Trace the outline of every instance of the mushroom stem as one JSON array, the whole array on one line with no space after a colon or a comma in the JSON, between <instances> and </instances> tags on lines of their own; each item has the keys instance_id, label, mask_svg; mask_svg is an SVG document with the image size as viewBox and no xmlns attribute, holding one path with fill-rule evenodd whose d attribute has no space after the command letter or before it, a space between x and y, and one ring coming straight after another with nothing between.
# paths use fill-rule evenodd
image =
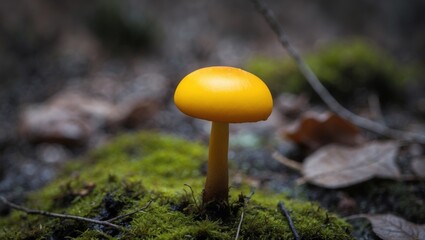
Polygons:
<instances>
[{"instance_id":1,"label":"mushroom stem","mask_svg":"<svg viewBox=\"0 0 425 240\"><path fill-rule=\"evenodd\" d=\"M217 122L212 121L212 123L209 147L209 154L207 175L203 197L203 203L206 204L215 201L228 202L228 152L229 130L229 123Z\"/></svg>"}]
</instances>

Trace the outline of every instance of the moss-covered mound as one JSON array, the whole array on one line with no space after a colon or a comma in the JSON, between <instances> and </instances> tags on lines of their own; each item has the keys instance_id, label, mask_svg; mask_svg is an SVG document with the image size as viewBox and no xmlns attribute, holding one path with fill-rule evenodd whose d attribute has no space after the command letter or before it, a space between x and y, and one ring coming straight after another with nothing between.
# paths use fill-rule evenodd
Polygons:
<instances>
[{"instance_id":1,"label":"moss-covered mound","mask_svg":"<svg viewBox=\"0 0 425 240\"><path fill-rule=\"evenodd\" d=\"M198 214L202 211L199 204L204 178L201 173L202 165L206 160L206 150L204 146L173 137L150 133L142 133L122 136L102 148L91 153L82 159L71 163L60 175L57 181L29 196L26 206L53 212L71 214L101 220L105 220L137 210L152 201L151 205L145 210L113 223L123 226L125 230L119 230L95 224L73 220L67 220L12 211L10 215L0 219L0 239L187 239L234 239L236 234L241 212L245 211L239 239L292 239L293 236L286 220L276 208L278 201L283 201L290 212L296 228L303 239L349 239L350 225L313 203L290 200L281 195L256 191L249 203L243 207L240 192L249 193L247 188L237 189L231 187L231 216L225 220L212 220L207 216Z\"/></svg>"},{"instance_id":2,"label":"moss-covered mound","mask_svg":"<svg viewBox=\"0 0 425 240\"><path fill-rule=\"evenodd\" d=\"M305 60L321 81L330 92L340 100L346 103L367 99L372 94L377 94L385 104L387 102L396 103L403 99L403 90L407 82L417 76L418 72L414 67L403 65L397 62L392 56L375 45L362 40L345 41L337 42L305 56ZM257 57L252 59L246 64L246 68L266 81L268 85L275 95L284 92L291 92L295 93L306 92L310 94L314 101L318 99L314 92L300 72L292 59L272 59L268 57Z\"/></svg>"}]
</instances>

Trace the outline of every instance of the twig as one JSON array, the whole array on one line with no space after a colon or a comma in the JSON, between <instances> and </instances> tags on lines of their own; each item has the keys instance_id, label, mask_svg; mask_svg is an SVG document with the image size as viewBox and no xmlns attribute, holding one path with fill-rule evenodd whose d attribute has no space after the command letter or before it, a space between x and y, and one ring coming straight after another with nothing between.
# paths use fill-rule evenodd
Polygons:
<instances>
[{"instance_id":1,"label":"twig","mask_svg":"<svg viewBox=\"0 0 425 240\"><path fill-rule=\"evenodd\" d=\"M351 122L359 127L384 136L391 138L424 144L425 144L425 134L420 134L393 129L387 127L379 123L355 114L344 107L337 101L323 85L315 74L302 58L295 47L290 43L287 35L283 28L277 20L273 13L269 8L265 6L261 0L251 0L253 3L256 9L265 19L268 24L277 36L280 43L288 52L295 62L300 71L314 90L332 111L343 118Z\"/></svg>"},{"instance_id":2,"label":"twig","mask_svg":"<svg viewBox=\"0 0 425 240\"><path fill-rule=\"evenodd\" d=\"M73 215L61 214L44 211L32 209L15 204L10 202L5 198L1 196L0 195L0 199L3 203L12 208L19 211L22 211L28 214L38 215L42 215L50 217L60 218L65 219L69 219L83 221L98 224L107 226L120 230L124 230L126 229L118 225L105 221L98 220L82 217Z\"/></svg>"},{"instance_id":3,"label":"twig","mask_svg":"<svg viewBox=\"0 0 425 240\"><path fill-rule=\"evenodd\" d=\"M137 213L140 212L142 212L150 206L152 202L152 200L150 200L145 206L141 208L131 212L123 215L117 216L113 218L106 220L108 222L113 222L127 217Z\"/></svg>"},{"instance_id":4,"label":"twig","mask_svg":"<svg viewBox=\"0 0 425 240\"><path fill-rule=\"evenodd\" d=\"M247 204L255 193L255 191L253 188L250 193L246 198L245 196L245 204Z\"/></svg>"},{"instance_id":5,"label":"twig","mask_svg":"<svg viewBox=\"0 0 425 240\"><path fill-rule=\"evenodd\" d=\"M299 240L301 239L296 229L288 211L286 209L283 202L279 200L278 207L281 212L286 218L288 221L289 226L294 236L295 240Z\"/></svg>"},{"instance_id":6,"label":"twig","mask_svg":"<svg viewBox=\"0 0 425 240\"><path fill-rule=\"evenodd\" d=\"M284 156L278 152L274 152L272 155L273 159L274 159L280 163L290 168L299 172L303 171L302 170L302 164L293 160L290 159Z\"/></svg>"},{"instance_id":7,"label":"twig","mask_svg":"<svg viewBox=\"0 0 425 240\"><path fill-rule=\"evenodd\" d=\"M196 199L194 193L193 188L189 185L187 184L183 184L190 189L192 198L197 209L200 211L200 207L201 208Z\"/></svg>"},{"instance_id":8,"label":"twig","mask_svg":"<svg viewBox=\"0 0 425 240\"><path fill-rule=\"evenodd\" d=\"M357 214L353 215L344 217L345 220L352 220L362 218L367 218L367 215L365 214Z\"/></svg>"},{"instance_id":9,"label":"twig","mask_svg":"<svg viewBox=\"0 0 425 240\"><path fill-rule=\"evenodd\" d=\"M244 206L242 211L240 219L237 230L235 238L235 240L238 240L240 233L241 228L244 217L245 209L245 205L247 204L254 194L254 190L252 190L250 194L245 198Z\"/></svg>"}]
</instances>

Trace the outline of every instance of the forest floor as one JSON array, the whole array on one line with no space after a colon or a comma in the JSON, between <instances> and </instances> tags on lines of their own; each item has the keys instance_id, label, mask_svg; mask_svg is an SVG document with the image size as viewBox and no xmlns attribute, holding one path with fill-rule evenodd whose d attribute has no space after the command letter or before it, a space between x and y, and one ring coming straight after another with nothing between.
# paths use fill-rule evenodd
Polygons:
<instances>
[{"instance_id":1,"label":"forest floor","mask_svg":"<svg viewBox=\"0 0 425 240\"><path fill-rule=\"evenodd\" d=\"M159 1L154 5L143 2L122 1L116 12L109 12L111 6L91 4L82 12L82 1L60 5L47 2L23 6L18 3L8 2L3 4L16 11L7 14L2 7L6 21L0 29L5 38L0 41L0 75L4 80L0 84L0 195L22 204L27 193L45 185L57 177L57 171L66 163L103 144L113 137L125 132L146 129L174 134L208 144L209 123L184 116L174 107L173 96L175 87L181 78L192 70L208 65L228 65L246 68L248 60L261 56L276 60L288 56L273 33L250 4L239 1L216 3L184 1L171 9L167 1ZM237 185L243 179L248 178L253 186L272 190L296 198L319 202L322 206L345 217L360 214L393 214L415 224L425 224L425 183L423 176L425 150L423 145L390 140L359 129L327 112L326 106L307 92L300 94L278 92L275 96L275 111L267 122L231 125L230 161L240 170L232 173L231 184ZM392 31L386 29L388 19L405 20L402 16L388 16L396 6L389 4L380 14L375 14L379 4L372 6L360 2L343 16L328 6L308 2L270 1L271 6L288 31L294 44L305 53L315 52L324 46L340 40L360 36L382 46L401 64L420 63L424 60L419 49L423 36L413 30L409 45L401 32L406 29L399 25ZM376 107L373 94L364 102L347 102L348 107L365 116L380 119L383 110L383 120L391 126L424 133L425 100L423 93L425 86L422 76L416 83L402 87L406 97L402 104L382 102ZM365 159L382 159L382 164L372 171L351 167L348 176L364 176L352 179L334 174L341 166L325 160L317 154L318 150L343 162L349 157L361 156ZM380 239L372 231L369 222L356 219L348 221L354 226L354 236L359 239ZM304 132L296 128L307 119L317 122L312 131ZM357 14L366 7L365 17L376 24L370 24L365 20L354 22L348 17ZM319 173L329 175L328 180L314 177L315 163L324 166ZM343 145L329 150L329 145L334 143L353 146L355 152L346 151ZM338 134L326 132L328 120L331 126L340 126ZM124 40L105 34L105 25L108 32L124 36ZM414 4L403 6L415 16ZM10 211L0 204L0 216ZM17 13L25 17L20 20L10 16ZM416 21L418 29L425 20ZM109 17L118 25L112 27ZM296 137L287 138L289 132ZM304 114L314 111L309 117Z\"/></svg>"}]
</instances>

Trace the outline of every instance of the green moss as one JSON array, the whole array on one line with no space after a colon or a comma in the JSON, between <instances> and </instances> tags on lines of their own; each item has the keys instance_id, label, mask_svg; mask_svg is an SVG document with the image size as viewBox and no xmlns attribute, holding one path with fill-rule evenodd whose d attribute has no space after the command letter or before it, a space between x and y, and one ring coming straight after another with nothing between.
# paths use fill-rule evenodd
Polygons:
<instances>
[{"instance_id":1,"label":"green moss","mask_svg":"<svg viewBox=\"0 0 425 240\"><path fill-rule=\"evenodd\" d=\"M351 41L344 41L335 43L305 57L306 61L324 85L340 100L347 102L354 99L367 99L368 94L378 94L384 102L389 101L393 102L402 98L402 89L406 82L415 75L416 70L412 67L403 66L387 53L370 43L360 40L353 40ZM274 94L278 94L282 92L292 92L296 93L307 92L314 96L314 99L318 99L315 95L305 79L301 74L292 59L272 59L265 57L257 57L252 59L247 63L246 69L256 74L266 81Z\"/></svg>"},{"instance_id":2,"label":"green moss","mask_svg":"<svg viewBox=\"0 0 425 240\"><path fill-rule=\"evenodd\" d=\"M206 150L204 146L177 138L153 133L142 133L121 136L109 144L68 165L56 181L29 196L26 206L53 212L64 213L99 219L107 219L133 211L146 205L149 200L153 202L146 211L137 213L128 218L115 222L128 230L122 232L89 223L58 219L41 216L31 216L14 210L8 217L0 218L0 239L62 239L67 237L81 239L234 239L242 210L246 211L240 239L292 239L292 234L285 219L275 206L282 200L290 211L296 227L303 239L349 239L350 228L347 223L313 203L291 200L282 195L267 192L257 191L248 205L243 206L239 193L249 191L245 185L239 189L231 189L231 196L232 215L227 219L214 221L200 215L200 197L203 186L204 178L200 172L201 166L206 160Z\"/></svg>"}]
</instances>

